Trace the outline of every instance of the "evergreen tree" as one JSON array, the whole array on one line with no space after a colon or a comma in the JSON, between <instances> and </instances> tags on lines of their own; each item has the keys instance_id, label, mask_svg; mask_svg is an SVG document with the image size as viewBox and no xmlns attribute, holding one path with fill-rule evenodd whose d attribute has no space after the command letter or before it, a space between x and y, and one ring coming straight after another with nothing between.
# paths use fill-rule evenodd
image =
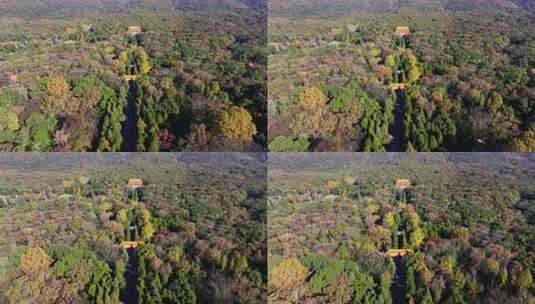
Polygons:
<instances>
[{"instance_id":1,"label":"evergreen tree","mask_svg":"<svg viewBox=\"0 0 535 304\"><path fill-rule=\"evenodd\" d=\"M375 286L374 282L373 277L358 271L355 274L355 288L354 299L353 303L364 304L371 304L376 302L376 298L374 290Z\"/></svg>"},{"instance_id":2,"label":"evergreen tree","mask_svg":"<svg viewBox=\"0 0 535 304\"><path fill-rule=\"evenodd\" d=\"M393 279L392 277L392 273L388 271L386 271L381 274L381 282L380 280L381 288L380 295L381 301L382 303L389 304L393 303L391 293L391 287Z\"/></svg>"},{"instance_id":3,"label":"evergreen tree","mask_svg":"<svg viewBox=\"0 0 535 304\"><path fill-rule=\"evenodd\" d=\"M247 271L248 267L247 257L245 255L238 253L237 253L232 262L231 262L233 266L233 272L239 274L244 272Z\"/></svg>"},{"instance_id":4,"label":"evergreen tree","mask_svg":"<svg viewBox=\"0 0 535 304\"><path fill-rule=\"evenodd\" d=\"M88 292L92 299L95 303L104 304L110 302L109 297L112 290L112 277L111 270L107 263L100 261L96 261L94 265L93 270L91 281Z\"/></svg>"},{"instance_id":5,"label":"evergreen tree","mask_svg":"<svg viewBox=\"0 0 535 304\"><path fill-rule=\"evenodd\" d=\"M507 284L508 280L508 275L507 268L505 267L503 267L500 272L498 276L498 281L499 285L503 287L504 286Z\"/></svg>"},{"instance_id":6,"label":"evergreen tree","mask_svg":"<svg viewBox=\"0 0 535 304\"><path fill-rule=\"evenodd\" d=\"M146 130L147 126L144 121L141 117L138 118L137 127L137 131L138 135L136 147L136 150L142 152L146 151L145 140L146 142Z\"/></svg>"},{"instance_id":7,"label":"evergreen tree","mask_svg":"<svg viewBox=\"0 0 535 304\"><path fill-rule=\"evenodd\" d=\"M174 274L174 276L169 287L169 292L166 292L166 299L169 303L174 304L194 304L197 302L197 298L193 288L188 280L187 276L182 270L177 270Z\"/></svg>"},{"instance_id":8,"label":"evergreen tree","mask_svg":"<svg viewBox=\"0 0 535 304\"><path fill-rule=\"evenodd\" d=\"M408 248L407 247L407 243L406 234L404 231L402 235L401 234L400 244L399 248L404 249Z\"/></svg>"},{"instance_id":9,"label":"evergreen tree","mask_svg":"<svg viewBox=\"0 0 535 304\"><path fill-rule=\"evenodd\" d=\"M421 302L421 304L432 304L434 303L429 288L426 288L426 291L423 298Z\"/></svg>"},{"instance_id":10,"label":"evergreen tree","mask_svg":"<svg viewBox=\"0 0 535 304\"><path fill-rule=\"evenodd\" d=\"M155 125L153 125L150 130L149 135L149 144L148 151L151 152L158 152L160 147L159 130L157 126Z\"/></svg>"},{"instance_id":11,"label":"evergreen tree","mask_svg":"<svg viewBox=\"0 0 535 304\"><path fill-rule=\"evenodd\" d=\"M414 270L412 266L407 266L407 295L411 297L415 296L416 294L416 284L415 279Z\"/></svg>"}]
</instances>

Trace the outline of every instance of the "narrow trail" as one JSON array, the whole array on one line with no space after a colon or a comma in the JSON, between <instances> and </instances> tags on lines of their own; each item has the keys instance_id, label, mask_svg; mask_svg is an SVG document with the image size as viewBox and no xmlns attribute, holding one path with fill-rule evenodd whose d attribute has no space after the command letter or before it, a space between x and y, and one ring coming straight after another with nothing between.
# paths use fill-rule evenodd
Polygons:
<instances>
[{"instance_id":1,"label":"narrow trail","mask_svg":"<svg viewBox=\"0 0 535 304\"><path fill-rule=\"evenodd\" d=\"M137 292L138 274L138 269L137 248L127 248L128 256L128 261L126 269L124 275L126 283L125 289L121 290L120 297L121 302L127 304L136 304L138 296Z\"/></svg>"},{"instance_id":2,"label":"narrow trail","mask_svg":"<svg viewBox=\"0 0 535 304\"><path fill-rule=\"evenodd\" d=\"M136 152L137 130L137 122L136 99L137 85L135 80L129 80L129 92L127 100L127 104L125 108L125 112L126 118L124 122L122 127L123 143L122 152Z\"/></svg>"},{"instance_id":3,"label":"narrow trail","mask_svg":"<svg viewBox=\"0 0 535 304\"><path fill-rule=\"evenodd\" d=\"M388 149L389 152L404 152L404 144L405 140L404 135L404 125L405 105L404 90L398 89L396 92L396 103L394 107L394 122L391 128L390 132L393 137Z\"/></svg>"},{"instance_id":4,"label":"narrow trail","mask_svg":"<svg viewBox=\"0 0 535 304\"><path fill-rule=\"evenodd\" d=\"M391 293L394 304L407 304L407 291L406 272L406 268L403 261L404 258L402 256L398 256L393 258L396 266L396 270L393 283L391 287Z\"/></svg>"}]
</instances>

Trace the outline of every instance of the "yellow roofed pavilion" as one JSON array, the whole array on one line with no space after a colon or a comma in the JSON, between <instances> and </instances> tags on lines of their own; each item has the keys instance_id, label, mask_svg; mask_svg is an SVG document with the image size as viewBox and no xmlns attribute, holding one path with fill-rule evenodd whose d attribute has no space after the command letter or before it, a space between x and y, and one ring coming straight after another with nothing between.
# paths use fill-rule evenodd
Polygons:
<instances>
[{"instance_id":1,"label":"yellow roofed pavilion","mask_svg":"<svg viewBox=\"0 0 535 304\"><path fill-rule=\"evenodd\" d=\"M401 37L409 35L411 32L409 27L405 26L400 26L396 28L395 33L397 35Z\"/></svg>"},{"instance_id":2,"label":"yellow roofed pavilion","mask_svg":"<svg viewBox=\"0 0 535 304\"><path fill-rule=\"evenodd\" d=\"M403 190L407 188L411 187L411 183L409 179L398 179L396 182L396 187L400 189L401 190Z\"/></svg>"},{"instance_id":3,"label":"yellow roofed pavilion","mask_svg":"<svg viewBox=\"0 0 535 304\"><path fill-rule=\"evenodd\" d=\"M142 31L141 26L129 26L128 30L127 31L128 34L134 36L140 34Z\"/></svg>"},{"instance_id":4,"label":"yellow roofed pavilion","mask_svg":"<svg viewBox=\"0 0 535 304\"><path fill-rule=\"evenodd\" d=\"M127 186L130 188L135 189L143 187L144 185L143 181L140 179L130 179Z\"/></svg>"},{"instance_id":5,"label":"yellow roofed pavilion","mask_svg":"<svg viewBox=\"0 0 535 304\"><path fill-rule=\"evenodd\" d=\"M133 248L138 248L140 244L140 242L134 241L122 241L120 245L121 247L126 249Z\"/></svg>"},{"instance_id":6,"label":"yellow roofed pavilion","mask_svg":"<svg viewBox=\"0 0 535 304\"><path fill-rule=\"evenodd\" d=\"M412 252L412 250L408 249L391 249L387 250L387 255L393 257L401 256L405 256L411 254Z\"/></svg>"}]
</instances>

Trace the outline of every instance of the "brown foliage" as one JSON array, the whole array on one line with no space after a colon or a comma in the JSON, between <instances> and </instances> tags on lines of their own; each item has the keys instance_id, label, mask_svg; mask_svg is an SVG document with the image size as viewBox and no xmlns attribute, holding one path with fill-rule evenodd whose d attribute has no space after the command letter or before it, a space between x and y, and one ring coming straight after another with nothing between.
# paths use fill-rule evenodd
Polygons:
<instances>
[{"instance_id":1,"label":"brown foliage","mask_svg":"<svg viewBox=\"0 0 535 304\"><path fill-rule=\"evenodd\" d=\"M323 92L316 86L308 87L304 92L300 94L299 99L299 104L303 110L313 113L317 113L322 114L325 110L326 105L327 101L327 98Z\"/></svg>"},{"instance_id":2,"label":"brown foliage","mask_svg":"<svg viewBox=\"0 0 535 304\"><path fill-rule=\"evenodd\" d=\"M35 247L28 250L21 258L20 264L20 268L24 273L29 274L45 270L51 266L52 260L43 250L43 249L39 247Z\"/></svg>"},{"instance_id":3,"label":"brown foliage","mask_svg":"<svg viewBox=\"0 0 535 304\"><path fill-rule=\"evenodd\" d=\"M50 79L46 85L46 94L57 99L65 99L67 96L70 90L70 86L69 85L61 75L55 75Z\"/></svg>"},{"instance_id":4,"label":"brown foliage","mask_svg":"<svg viewBox=\"0 0 535 304\"><path fill-rule=\"evenodd\" d=\"M271 270L271 277L270 284L276 289L284 289L297 286L303 284L309 275L309 270L304 266L303 266L297 258L291 258L285 260Z\"/></svg>"}]
</instances>

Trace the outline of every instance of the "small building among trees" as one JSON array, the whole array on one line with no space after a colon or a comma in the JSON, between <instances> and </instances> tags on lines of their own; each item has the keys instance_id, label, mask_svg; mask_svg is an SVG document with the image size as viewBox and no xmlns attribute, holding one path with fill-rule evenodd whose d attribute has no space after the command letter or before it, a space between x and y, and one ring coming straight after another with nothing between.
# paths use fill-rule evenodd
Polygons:
<instances>
[{"instance_id":1,"label":"small building among trees","mask_svg":"<svg viewBox=\"0 0 535 304\"><path fill-rule=\"evenodd\" d=\"M67 27L65 32L67 36L73 35L76 34L77 31L75 27Z\"/></svg>"},{"instance_id":2,"label":"small building among trees","mask_svg":"<svg viewBox=\"0 0 535 304\"><path fill-rule=\"evenodd\" d=\"M395 33L397 36L402 37L409 35L410 35L411 32L409 27L405 26L400 26L396 28Z\"/></svg>"},{"instance_id":3,"label":"small building among trees","mask_svg":"<svg viewBox=\"0 0 535 304\"><path fill-rule=\"evenodd\" d=\"M124 241L122 242L121 242L120 246L125 249L134 248L138 248L139 246L139 242L135 241Z\"/></svg>"},{"instance_id":4,"label":"small building among trees","mask_svg":"<svg viewBox=\"0 0 535 304\"><path fill-rule=\"evenodd\" d=\"M401 257L412 254L412 250L408 249L388 249L386 253L388 256L393 257Z\"/></svg>"},{"instance_id":5,"label":"small building among trees","mask_svg":"<svg viewBox=\"0 0 535 304\"><path fill-rule=\"evenodd\" d=\"M140 26L129 26L127 33L128 34L132 36L135 36L142 33L142 30Z\"/></svg>"},{"instance_id":6,"label":"small building among trees","mask_svg":"<svg viewBox=\"0 0 535 304\"><path fill-rule=\"evenodd\" d=\"M128 188L130 188L134 190L140 188L144 187L144 184L142 180L140 179L130 179L128 182Z\"/></svg>"},{"instance_id":7,"label":"small building among trees","mask_svg":"<svg viewBox=\"0 0 535 304\"><path fill-rule=\"evenodd\" d=\"M411 187L411 183L409 179L398 179L396 182L396 188L401 189L399 190L404 190L410 187Z\"/></svg>"}]
</instances>

